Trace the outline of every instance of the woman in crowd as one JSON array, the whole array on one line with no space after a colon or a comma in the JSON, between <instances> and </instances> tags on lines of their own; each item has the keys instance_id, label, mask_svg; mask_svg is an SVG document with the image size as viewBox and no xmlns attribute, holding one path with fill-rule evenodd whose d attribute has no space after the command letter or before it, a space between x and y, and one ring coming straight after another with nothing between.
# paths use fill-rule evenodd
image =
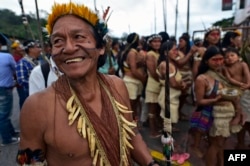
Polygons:
<instances>
[{"instance_id":1,"label":"woman in crowd","mask_svg":"<svg viewBox=\"0 0 250 166\"><path fill-rule=\"evenodd\" d=\"M196 52L197 48L198 47L194 46L191 47L189 39L189 35L187 33L183 33L181 37L179 37L178 52L178 58L175 59L176 63L176 64L178 67L182 76L183 81L186 83L187 87L186 89L181 91L179 109L178 108L179 116L180 120L188 120L189 118L186 114L182 112L182 108L184 105L189 94L190 96L191 94L191 86L193 81L192 72L192 64L193 54Z\"/></svg>"},{"instance_id":2,"label":"woman in crowd","mask_svg":"<svg viewBox=\"0 0 250 166\"><path fill-rule=\"evenodd\" d=\"M162 121L160 117L160 107L158 103L158 96L160 92L160 85L159 78L156 72L158 59L159 59L159 52L161 44L161 40L162 40L161 36L157 34L154 34L149 37L147 41L148 45L148 51L146 57L146 61L148 76L145 94L146 95L145 102L146 103L147 103L149 114L150 135L153 139L162 135L158 132L160 128L161 130L162 128Z\"/></svg>"},{"instance_id":3,"label":"woman in crowd","mask_svg":"<svg viewBox=\"0 0 250 166\"><path fill-rule=\"evenodd\" d=\"M169 83L170 93L169 91L170 97L170 114L172 125L178 123L179 115L178 110L180 101L179 100L180 94L181 96L181 91L186 89L187 85L182 79L182 76L176 64L176 63L175 59L178 58L178 52L177 47L174 42L170 41L166 41L168 42L163 43L161 47L161 52L158 62L158 70L159 78L161 85L161 90L158 99L159 104L161 107L161 117L164 118L165 106L165 88L166 68L166 58L168 58L169 64ZM179 129L174 126L173 125L172 130L173 132L178 130Z\"/></svg>"},{"instance_id":4,"label":"woman in crowd","mask_svg":"<svg viewBox=\"0 0 250 166\"><path fill-rule=\"evenodd\" d=\"M235 48L239 51L242 45L241 38L241 33L238 31L230 31L226 32L222 41L221 47L222 45L223 50L225 50L229 47L231 47Z\"/></svg>"},{"instance_id":5,"label":"woman in crowd","mask_svg":"<svg viewBox=\"0 0 250 166\"><path fill-rule=\"evenodd\" d=\"M123 74L123 79L128 90L129 94L130 101L133 112L134 111L133 115L135 120L138 120L140 115L140 111L138 112L139 108L138 107L140 104L140 97L142 93L143 87L146 81L147 77L146 73L144 71L145 59L137 50L137 48L139 44L139 35L135 33L132 33L128 35L127 40L127 44L123 52L122 51L121 63L121 67Z\"/></svg>"},{"instance_id":6,"label":"woman in crowd","mask_svg":"<svg viewBox=\"0 0 250 166\"><path fill-rule=\"evenodd\" d=\"M196 111L196 120L194 117L192 120L191 126L194 132L194 145L195 152L199 152L196 148L198 148L201 138L201 134L208 132L209 134L209 145L205 159L206 166L212 166L217 165L222 166L224 165L223 152L226 139L230 136L231 132L237 132L240 130L240 126L231 125L231 122L240 117L240 105L238 104L238 100L231 101L222 97L218 91L228 86L228 84L222 76L222 70L223 62L224 58L222 53L218 47L214 46L209 46L202 59L195 82L195 93L197 105L198 107Z\"/></svg>"},{"instance_id":7,"label":"woman in crowd","mask_svg":"<svg viewBox=\"0 0 250 166\"><path fill-rule=\"evenodd\" d=\"M209 46L216 46L220 48L221 48L221 42L220 44L221 36L221 28L219 27L210 27L212 28L208 28L205 34L203 43L203 47L199 47L196 54L195 53L194 60L192 69L193 77L195 78L197 74L200 63L204 54L204 53Z\"/></svg>"}]
</instances>

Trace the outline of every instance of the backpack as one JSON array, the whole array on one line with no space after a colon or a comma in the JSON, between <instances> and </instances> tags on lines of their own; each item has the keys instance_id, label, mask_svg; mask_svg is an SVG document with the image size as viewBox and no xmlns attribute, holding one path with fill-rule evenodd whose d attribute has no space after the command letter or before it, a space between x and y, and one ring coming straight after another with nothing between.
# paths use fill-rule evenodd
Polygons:
<instances>
[{"instance_id":1,"label":"backpack","mask_svg":"<svg viewBox=\"0 0 250 166\"><path fill-rule=\"evenodd\" d=\"M42 73L44 78L45 88L47 88L47 84L48 76L50 69L50 64L47 62L46 62L42 64L41 67Z\"/></svg>"}]
</instances>

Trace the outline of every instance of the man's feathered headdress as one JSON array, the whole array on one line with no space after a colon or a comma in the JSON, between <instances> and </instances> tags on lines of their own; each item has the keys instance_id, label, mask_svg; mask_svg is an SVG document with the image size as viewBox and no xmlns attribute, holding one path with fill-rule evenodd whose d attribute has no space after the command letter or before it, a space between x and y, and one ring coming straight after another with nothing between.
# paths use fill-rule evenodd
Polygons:
<instances>
[{"instance_id":1,"label":"man's feathered headdress","mask_svg":"<svg viewBox=\"0 0 250 166\"><path fill-rule=\"evenodd\" d=\"M109 11L110 6L105 10L102 17L98 15L98 11L95 12L91 10L91 9L84 5L77 4L70 2L69 3L65 3L61 4L55 3L52 8L52 12L48 17L48 21L46 26L49 36L52 32L52 29L54 25L56 20L60 17L64 15L75 15L89 22L89 24L91 24L99 35L103 38L107 33L108 32L107 23L108 20L106 19Z\"/></svg>"}]
</instances>

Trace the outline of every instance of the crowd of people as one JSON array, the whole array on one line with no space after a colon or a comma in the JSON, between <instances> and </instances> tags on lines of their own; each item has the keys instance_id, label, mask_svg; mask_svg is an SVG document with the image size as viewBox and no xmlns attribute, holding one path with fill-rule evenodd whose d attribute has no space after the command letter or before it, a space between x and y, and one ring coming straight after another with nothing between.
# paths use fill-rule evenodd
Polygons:
<instances>
[{"instance_id":1,"label":"crowd of people","mask_svg":"<svg viewBox=\"0 0 250 166\"><path fill-rule=\"evenodd\" d=\"M0 52L0 132L3 146L20 142L17 158L17 163L21 165L27 164L70 165L131 165L133 160L142 165L158 165L152 158L140 134L140 128L148 125L150 132L149 138L156 139L161 137L163 129L170 128L173 134L181 129L177 127L180 120L190 120L190 133L193 138L192 148L196 155L201 158L206 154L205 159L206 166L223 165L223 149L226 141L232 134L237 133L237 149L245 149L245 133L250 134L250 64L243 59L250 55L243 55L241 33L237 30L226 31L223 37L221 27L213 27L206 29L204 38L192 41L188 33L184 33L178 38L170 37L167 32L142 36L135 32L128 35L125 42L107 36L107 26L99 20L98 15L93 12L88 15L81 13L78 9L89 10L86 6L77 5L71 2L67 4L55 4L52 12L49 16L47 28L51 40L45 43L43 52L38 41L28 40L24 42L14 41L11 46L11 54ZM12 89L17 88L20 110L20 141L10 120L13 100ZM194 109L191 115L182 112L184 104L188 102L193 105ZM203 137L208 137L208 148L205 153L200 150L200 144ZM166 106L170 108L170 124L164 123ZM165 95L166 88L169 88L169 96ZM165 97L168 97L170 102L167 106Z\"/></svg>"}]
</instances>

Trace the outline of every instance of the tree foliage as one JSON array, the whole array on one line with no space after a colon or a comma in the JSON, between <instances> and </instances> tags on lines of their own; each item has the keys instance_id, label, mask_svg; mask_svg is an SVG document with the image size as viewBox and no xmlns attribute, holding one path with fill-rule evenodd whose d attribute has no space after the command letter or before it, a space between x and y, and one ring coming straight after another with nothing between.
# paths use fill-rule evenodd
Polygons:
<instances>
[{"instance_id":1,"label":"tree foliage","mask_svg":"<svg viewBox=\"0 0 250 166\"><path fill-rule=\"evenodd\" d=\"M26 16L29 24L24 26L22 17L21 15L17 15L12 11L8 9L0 9L0 21L1 19L0 26L0 32L3 33L10 38L17 39L39 39L39 30L37 21L36 16L36 14L30 13L27 15ZM41 26L43 26L43 28L46 24L46 19L44 18L40 18Z\"/></svg>"},{"instance_id":2,"label":"tree foliage","mask_svg":"<svg viewBox=\"0 0 250 166\"><path fill-rule=\"evenodd\" d=\"M223 28L230 27L232 27L233 23L234 17L229 17L231 18L226 18L215 22L214 24L213 22L213 26L219 26Z\"/></svg>"}]
</instances>

